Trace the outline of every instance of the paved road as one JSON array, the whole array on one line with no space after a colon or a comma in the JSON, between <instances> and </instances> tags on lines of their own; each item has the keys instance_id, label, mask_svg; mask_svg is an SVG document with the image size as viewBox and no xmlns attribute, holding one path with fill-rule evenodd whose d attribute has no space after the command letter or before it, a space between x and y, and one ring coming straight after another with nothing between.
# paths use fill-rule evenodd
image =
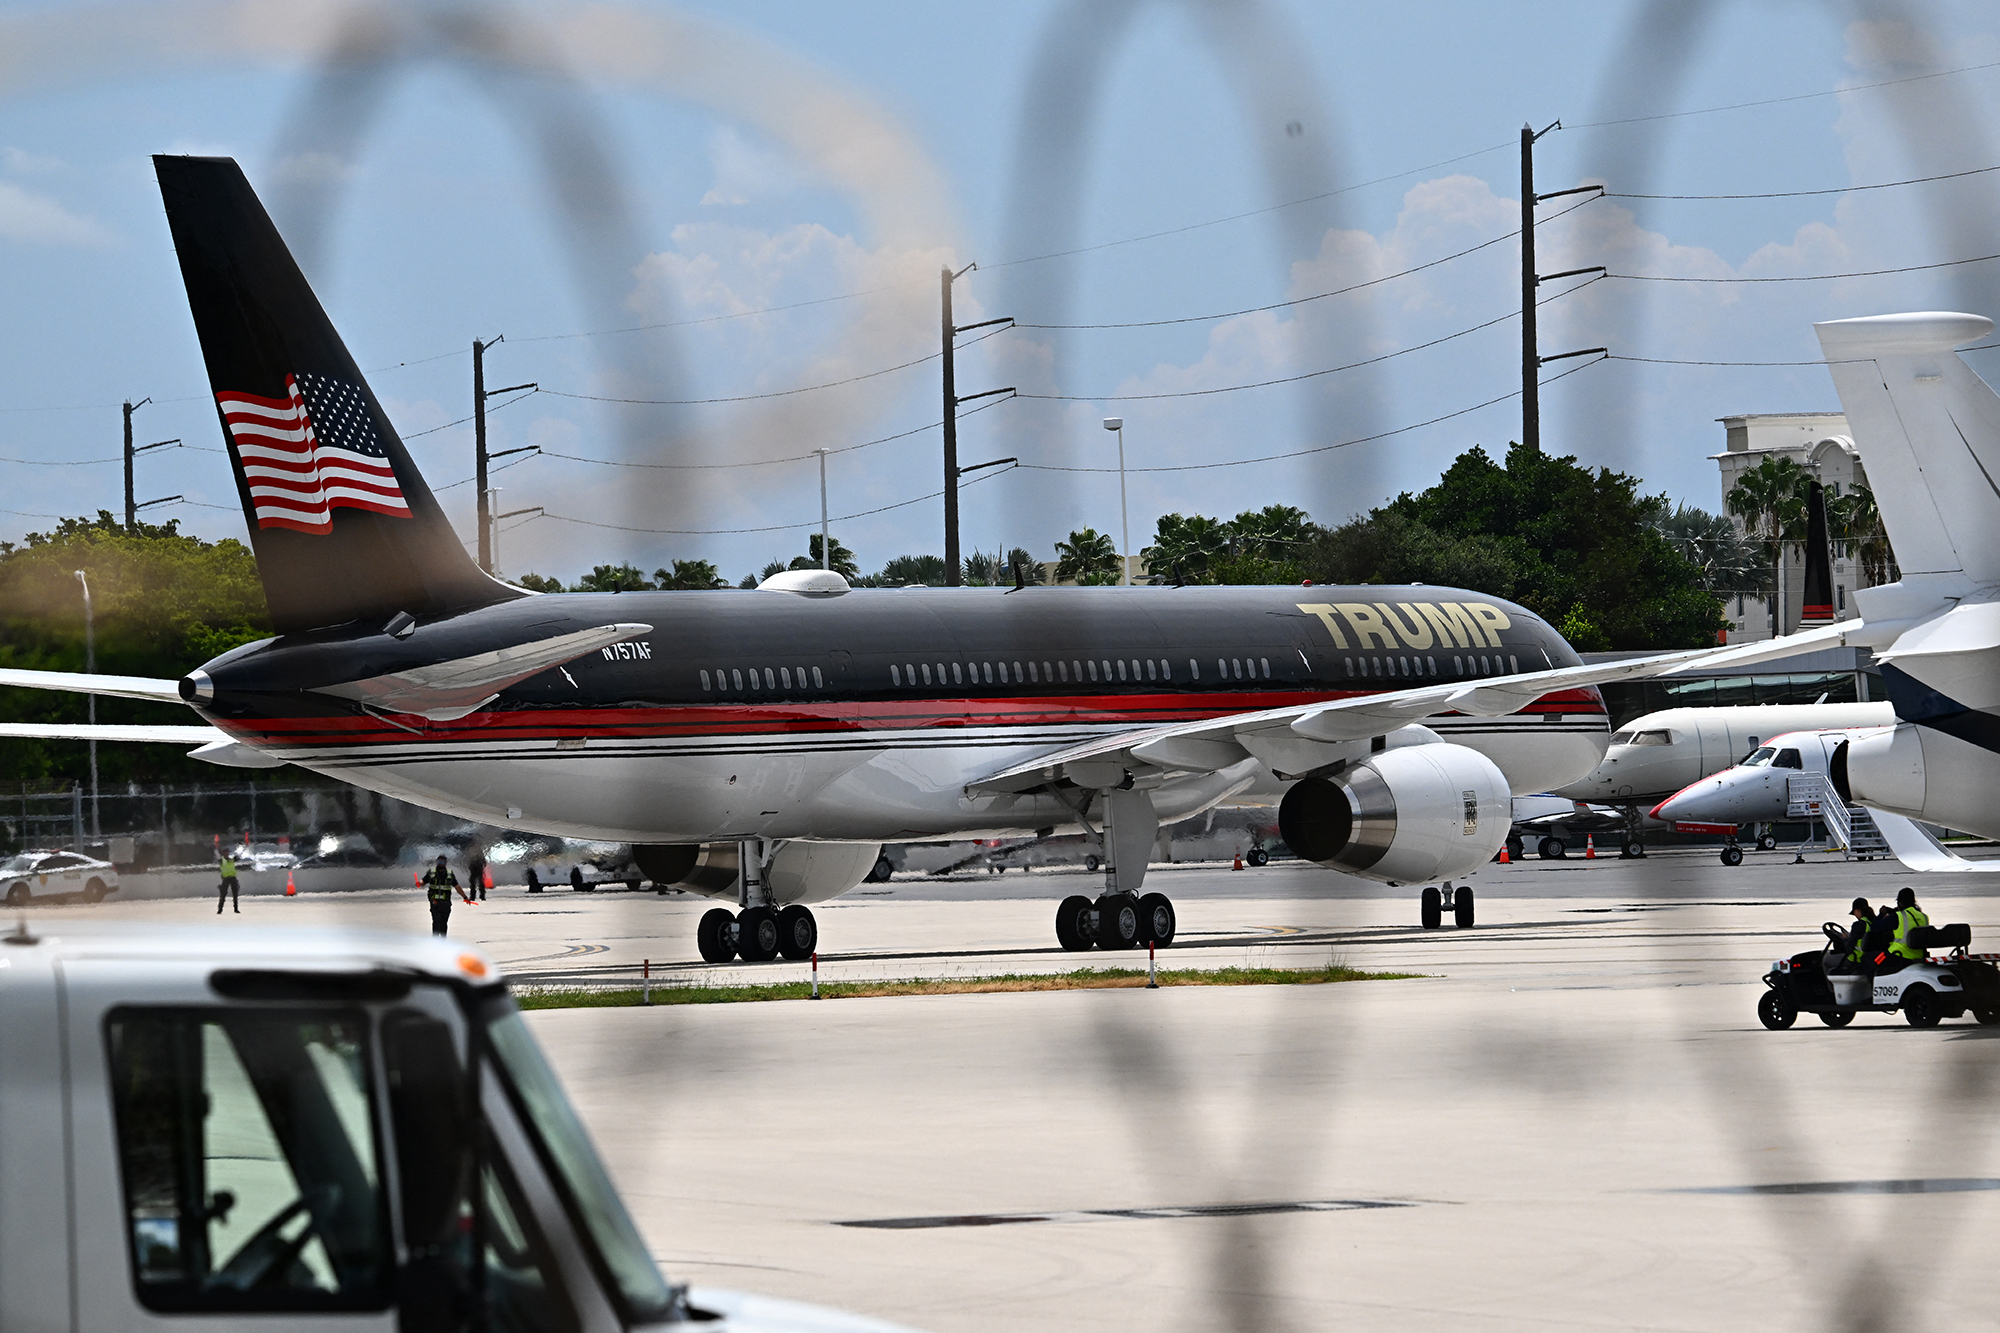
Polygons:
<instances>
[{"instance_id":1,"label":"paved road","mask_svg":"<svg viewBox=\"0 0 2000 1333\"><path fill-rule=\"evenodd\" d=\"M1960 1022L1927 1032L1872 1014L1845 1030L1762 1031L1753 1018L1758 976L1773 957L1804 948L1857 891L1877 900L1913 882L1936 919L1973 922L1975 943L2000 948L2000 903L1972 896L1986 877L1911 876L1893 863L1795 865L1769 854L1727 871L1708 855L1495 867L1476 877L1481 925L1471 931L1416 931L1410 890L1363 890L1307 867L1159 869L1153 882L1180 902L1185 941L1169 964L1345 962L1424 973L1421 980L1331 986L1088 991L544 1012L530 1016L593 1130L642 1228L675 1277L830 1303L933 1329L1671 1328L1964 1326L2000 1305L2000 1277L1985 1257L2000 1237L1997 1030ZM1040 873L949 885L899 881L820 911L830 975L954 975L1133 961L1133 955L1062 955L1048 941L1053 900L1089 879ZM632 894L504 896L454 914L455 931L531 980L607 980L646 957L693 978L801 974L801 965L712 969L689 960L699 901ZM246 903L245 918L421 926L424 908L412 893ZM198 903L110 903L93 910L135 918L198 915ZM1841 1182L1906 1182L1897 1193L1830 1191Z\"/></svg>"}]
</instances>

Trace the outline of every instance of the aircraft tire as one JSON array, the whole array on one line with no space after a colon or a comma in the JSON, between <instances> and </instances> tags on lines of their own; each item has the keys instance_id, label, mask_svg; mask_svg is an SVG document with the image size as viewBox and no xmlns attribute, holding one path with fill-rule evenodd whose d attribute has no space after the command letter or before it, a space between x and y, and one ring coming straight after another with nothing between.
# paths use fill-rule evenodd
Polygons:
<instances>
[{"instance_id":1,"label":"aircraft tire","mask_svg":"<svg viewBox=\"0 0 2000 1333\"><path fill-rule=\"evenodd\" d=\"M1552 836L1547 836L1540 840L1538 847L1538 854L1541 859L1562 859L1566 857L1566 846L1561 840Z\"/></svg>"},{"instance_id":2,"label":"aircraft tire","mask_svg":"<svg viewBox=\"0 0 2000 1333\"><path fill-rule=\"evenodd\" d=\"M1473 927L1475 922L1475 902L1473 890L1467 886L1461 886L1454 892L1454 916L1455 926L1460 929L1468 929Z\"/></svg>"},{"instance_id":3,"label":"aircraft tire","mask_svg":"<svg viewBox=\"0 0 2000 1333\"><path fill-rule=\"evenodd\" d=\"M1159 948L1171 947L1176 931L1176 914L1170 899L1160 893L1148 893L1139 898L1138 911L1140 929L1139 942L1150 943Z\"/></svg>"},{"instance_id":4,"label":"aircraft tire","mask_svg":"<svg viewBox=\"0 0 2000 1333\"><path fill-rule=\"evenodd\" d=\"M1056 914L1056 934L1060 947L1066 951L1086 951L1093 947L1094 937L1089 917L1092 906L1091 899L1081 895L1070 895L1059 904Z\"/></svg>"},{"instance_id":5,"label":"aircraft tire","mask_svg":"<svg viewBox=\"0 0 2000 1333\"><path fill-rule=\"evenodd\" d=\"M1102 867L1102 863L1099 857L1093 854L1085 857L1085 867L1088 872L1094 873Z\"/></svg>"},{"instance_id":6,"label":"aircraft tire","mask_svg":"<svg viewBox=\"0 0 2000 1333\"><path fill-rule=\"evenodd\" d=\"M817 925L813 913L803 905L793 904L782 909L777 916L779 951L785 958L800 961L810 958L817 949Z\"/></svg>"},{"instance_id":7,"label":"aircraft tire","mask_svg":"<svg viewBox=\"0 0 2000 1333\"><path fill-rule=\"evenodd\" d=\"M1098 914L1096 936L1097 947L1106 951L1119 951L1133 948L1140 939L1140 920L1138 906L1128 895L1111 894L1099 898L1096 905Z\"/></svg>"},{"instance_id":8,"label":"aircraft tire","mask_svg":"<svg viewBox=\"0 0 2000 1333\"><path fill-rule=\"evenodd\" d=\"M1777 840L1774 834L1766 832L1758 837L1756 841L1757 850L1767 852L1777 849Z\"/></svg>"},{"instance_id":9,"label":"aircraft tire","mask_svg":"<svg viewBox=\"0 0 2000 1333\"><path fill-rule=\"evenodd\" d=\"M1420 915L1421 927L1426 930L1439 929L1442 920L1441 893L1436 887L1427 887L1422 890L1420 901Z\"/></svg>"},{"instance_id":10,"label":"aircraft tire","mask_svg":"<svg viewBox=\"0 0 2000 1333\"><path fill-rule=\"evenodd\" d=\"M1720 859L1722 864L1733 867L1741 865L1743 858L1743 853L1740 847L1732 844L1723 848L1720 854Z\"/></svg>"},{"instance_id":11,"label":"aircraft tire","mask_svg":"<svg viewBox=\"0 0 2000 1333\"><path fill-rule=\"evenodd\" d=\"M723 908L714 908L704 914L697 926L697 944L699 953L704 960L711 963L726 963L736 955L734 936L736 921L734 914Z\"/></svg>"},{"instance_id":12,"label":"aircraft tire","mask_svg":"<svg viewBox=\"0 0 2000 1333\"><path fill-rule=\"evenodd\" d=\"M887 855L878 856L878 859L866 877L866 881L872 883L888 882L894 871L894 867Z\"/></svg>"},{"instance_id":13,"label":"aircraft tire","mask_svg":"<svg viewBox=\"0 0 2000 1333\"><path fill-rule=\"evenodd\" d=\"M1645 855L1645 845L1641 839L1633 838L1626 841L1623 848L1623 854L1629 859L1643 859Z\"/></svg>"},{"instance_id":14,"label":"aircraft tire","mask_svg":"<svg viewBox=\"0 0 2000 1333\"><path fill-rule=\"evenodd\" d=\"M777 956L780 940L777 918L767 907L751 907L740 912L737 917L738 934L737 953L747 962L768 962Z\"/></svg>"},{"instance_id":15,"label":"aircraft tire","mask_svg":"<svg viewBox=\"0 0 2000 1333\"><path fill-rule=\"evenodd\" d=\"M1263 847L1253 847L1246 853L1245 860L1251 867L1263 867L1269 863L1269 854Z\"/></svg>"}]
</instances>

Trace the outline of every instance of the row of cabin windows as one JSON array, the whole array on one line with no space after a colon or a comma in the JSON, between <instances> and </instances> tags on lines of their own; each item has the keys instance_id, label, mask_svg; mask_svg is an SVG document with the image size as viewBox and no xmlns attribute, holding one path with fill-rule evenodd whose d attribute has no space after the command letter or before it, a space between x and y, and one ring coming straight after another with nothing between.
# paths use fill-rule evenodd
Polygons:
<instances>
[{"instance_id":1,"label":"row of cabin windows","mask_svg":"<svg viewBox=\"0 0 2000 1333\"><path fill-rule=\"evenodd\" d=\"M741 693L767 691L784 692L806 689L810 669L810 689L825 689L821 667L772 667L716 668L712 683L710 670L702 669L699 673L703 690Z\"/></svg>"},{"instance_id":2,"label":"row of cabin windows","mask_svg":"<svg viewBox=\"0 0 2000 1333\"><path fill-rule=\"evenodd\" d=\"M1350 658L1346 659L1347 675L1351 677L1436 676L1440 675L1435 657ZM1518 656L1510 655L1503 660L1498 654L1490 656L1466 657L1455 656L1452 661L1454 675L1462 676L1469 674L1518 674Z\"/></svg>"},{"instance_id":3,"label":"row of cabin windows","mask_svg":"<svg viewBox=\"0 0 2000 1333\"><path fill-rule=\"evenodd\" d=\"M1007 662L951 663L890 665L891 684L897 687L941 685L1173 682L1172 667L1168 659L1091 660ZM1269 658L1217 659L1217 669L1221 679L1271 679L1272 673ZM1201 680L1198 660L1188 660L1188 677Z\"/></svg>"}]
</instances>

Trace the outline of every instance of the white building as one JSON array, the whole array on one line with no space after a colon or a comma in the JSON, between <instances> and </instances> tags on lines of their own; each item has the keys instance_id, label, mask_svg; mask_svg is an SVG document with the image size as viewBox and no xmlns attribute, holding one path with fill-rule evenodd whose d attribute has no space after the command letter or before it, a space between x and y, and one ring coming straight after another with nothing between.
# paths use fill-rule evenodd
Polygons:
<instances>
[{"instance_id":1,"label":"white building","mask_svg":"<svg viewBox=\"0 0 2000 1333\"><path fill-rule=\"evenodd\" d=\"M1869 482L1843 413L1779 413L1738 415L1718 419L1726 431L1725 451L1711 457L1718 463L1725 514L1726 499L1741 473L1757 468L1767 457L1786 456L1812 472L1832 499ZM1761 593L1729 593L1723 610L1731 623L1729 642L1751 642L1774 637L1772 596ZM1801 613L1803 584L1803 552L1795 545L1789 545L1779 568L1779 589L1783 605L1783 623L1775 632L1790 633L1797 629ZM1851 592L1869 584L1846 542L1834 542L1833 581L1836 619L1852 618ZM1734 519L1740 534L1746 530L1742 518Z\"/></svg>"}]
</instances>

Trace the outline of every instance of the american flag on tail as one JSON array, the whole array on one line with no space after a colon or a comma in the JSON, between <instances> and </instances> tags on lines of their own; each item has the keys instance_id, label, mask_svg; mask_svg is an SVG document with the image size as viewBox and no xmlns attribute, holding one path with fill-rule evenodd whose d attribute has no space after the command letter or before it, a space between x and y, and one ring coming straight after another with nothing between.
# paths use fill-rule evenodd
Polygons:
<instances>
[{"instance_id":1,"label":"american flag on tail","mask_svg":"<svg viewBox=\"0 0 2000 1333\"><path fill-rule=\"evenodd\" d=\"M287 376L288 397L280 399L237 392L218 392L217 401L226 420L260 528L277 527L312 533L330 532L332 509L347 507L406 517L411 514L359 386L308 372Z\"/></svg>"}]
</instances>

